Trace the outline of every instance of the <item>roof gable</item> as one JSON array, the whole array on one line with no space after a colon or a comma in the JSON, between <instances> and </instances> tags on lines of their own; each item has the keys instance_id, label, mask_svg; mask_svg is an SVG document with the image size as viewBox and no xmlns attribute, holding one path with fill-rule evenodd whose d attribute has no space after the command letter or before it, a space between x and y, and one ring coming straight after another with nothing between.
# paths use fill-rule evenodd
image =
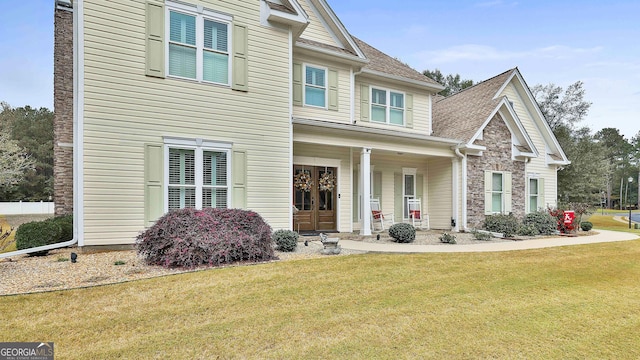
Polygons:
<instances>
[{"instance_id":1,"label":"roof gable","mask_svg":"<svg viewBox=\"0 0 640 360\"><path fill-rule=\"evenodd\" d=\"M518 69L514 68L453 95L439 100L434 104L433 119L433 135L457 139L469 146L480 136L487 123L499 112L511 130L514 137L519 143L514 142L515 147L524 146L532 150L532 154L537 154L545 149L536 149L520 120L513 109L512 101L520 100L527 109L534 114L533 119L535 127L541 134L549 151L561 160L553 160L548 163L560 165L567 164L568 160L544 118L533 96ZM505 94L505 90L510 83L515 85L520 99L508 99ZM524 147L522 153L527 153Z\"/></svg>"},{"instance_id":2,"label":"roof gable","mask_svg":"<svg viewBox=\"0 0 640 360\"><path fill-rule=\"evenodd\" d=\"M339 56L349 55L354 60L362 62L366 62L366 57L358 47L353 39L325 0L289 0L298 4L308 16L308 25L296 43L296 47L306 50L315 50L324 53L333 53Z\"/></svg>"}]
</instances>

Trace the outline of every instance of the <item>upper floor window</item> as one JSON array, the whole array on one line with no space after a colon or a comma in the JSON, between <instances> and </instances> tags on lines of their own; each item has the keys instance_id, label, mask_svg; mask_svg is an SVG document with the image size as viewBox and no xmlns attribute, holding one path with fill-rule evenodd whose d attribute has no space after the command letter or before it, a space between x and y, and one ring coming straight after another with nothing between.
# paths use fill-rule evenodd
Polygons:
<instances>
[{"instance_id":1,"label":"upper floor window","mask_svg":"<svg viewBox=\"0 0 640 360\"><path fill-rule=\"evenodd\" d=\"M305 105L307 105L325 108L327 101L327 84L326 79L327 70L323 68L305 65L304 100Z\"/></svg>"},{"instance_id":2,"label":"upper floor window","mask_svg":"<svg viewBox=\"0 0 640 360\"><path fill-rule=\"evenodd\" d=\"M371 88L371 121L399 125L404 125L405 102L403 93L396 92L377 88Z\"/></svg>"},{"instance_id":3,"label":"upper floor window","mask_svg":"<svg viewBox=\"0 0 640 360\"><path fill-rule=\"evenodd\" d=\"M230 17L223 15L219 15L204 9L201 13L192 12L185 9L175 9L169 8L168 27L168 56L167 56L169 75L184 78L193 79L199 81L228 85L230 76L229 50L230 46Z\"/></svg>"}]
</instances>

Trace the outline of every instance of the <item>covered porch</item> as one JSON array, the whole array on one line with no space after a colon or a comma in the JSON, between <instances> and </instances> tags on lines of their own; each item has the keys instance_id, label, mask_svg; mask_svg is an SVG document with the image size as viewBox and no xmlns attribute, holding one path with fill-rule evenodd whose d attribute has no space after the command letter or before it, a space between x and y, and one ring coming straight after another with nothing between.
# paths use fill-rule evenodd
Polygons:
<instances>
[{"instance_id":1,"label":"covered porch","mask_svg":"<svg viewBox=\"0 0 640 360\"><path fill-rule=\"evenodd\" d=\"M452 149L457 144L449 140L398 131L366 128L350 124L339 124L321 121L294 119L294 130L292 180L293 204L297 212L292 218L292 230L357 233L370 236L372 229L370 198L379 200L382 212L390 215L395 223L410 222L408 202L412 199L421 199L422 212L429 215L430 227L434 229L457 230L455 225L460 204L458 194L460 190L459 177L460 160Z\"/></svg>"}]
</instances>

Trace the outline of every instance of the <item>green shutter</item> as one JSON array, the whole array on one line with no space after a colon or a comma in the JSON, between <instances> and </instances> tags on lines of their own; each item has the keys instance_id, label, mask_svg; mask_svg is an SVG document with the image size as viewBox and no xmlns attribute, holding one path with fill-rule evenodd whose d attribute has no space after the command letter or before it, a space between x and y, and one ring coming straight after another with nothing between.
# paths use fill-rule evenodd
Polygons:
<instances>
[{"instance_id":1,"label":"green shutter","mask_svg":"<svg viewBox=\"0 0 640 360\"><path fill-rule=\"evenodd\" d=\"M232 89L240 91L248 91L248 30L246 26L237 24L233 24L233 70Z\"/></svg>"},{"instance_id":2,"label":"green shutter","mask_svg":"<svg viewBox=\"0 0 640 360\"><path fill-rule=\"evenodd\" d=\"M413 96L410 94L406 94L406 98L405 103L406 106L405 111L405 117L406 127L409 128L413 128Z\"/></svg>"},{"instance_id":3,"label":"green shutter","mask_svg":"<svg viewBox=\"0 0 640 360\"><path fill-rule=\"evenodd\" d=\"M298 63L293 63L293 72L292 76L293 82L293 106L302 106L302 100L303 102L302 96L303 92L302 87L302 64Z\"/></svg>"},{"instance_id":4,"label":"green shutter","mask_svg":"<svg viewBox=\"0 0 640 360\"><path fill-rule=\"evenodd\" d=\"M145 73L148 76L165 78L164 63L164 6L163 2L149 1L146 4L146 69Z\"/></svg>"},{"instance_id":5,"label":"green shutter","mask_svg":"<svg viewBox=\"0 0 640 360\"><path fill-rule=\"evenodd\" d=\"M512 210L512 176L511 172L505 172L504 175L504 213L508 214L513 211Z\"/></svg>"},{"instance_id":6,"label":"green shutter","mask_svg":"<svg viewBox=\"0 0 640 360\"><path fill-rule=\"evenodd\" d=\"M233 150L232 161L232 208L246 208L247 204L247 154L245 150Z\"/></svg>"},{"instance_id":7,"label":"green shutter","mask_svg":"<svg viewBox=\"0 0 640 360\"><path fill-rule=\"evenodd\" d=\"M338 72L335 70L329 70L328 79L328 87L329 91L328 94L328 98L329 102L328 107L329 110L338 111Z\"/></svg>"},{"instance_id":8,"label":"green shutter","mask_svg":"<svg viewBox=\"0 0 640 360\"><path fill-rule=\"evenodd\" d=\"M484 179L485 201L485 212L484 210L485 215L491 215L492 213L492 172L490 171L485 170L484 173Z\"/></svg>"},{"instance_id":9,"label":"green shutter","mask_svg":"<svg viewBox=\"0 0 640 360\"><path fill-rule=\"evenodd\" d=\"M544 178L538 178L538 209L542 208L545 209L547 205L546 206L545 197L545 193Z\"/></svg>"},{"instance_id":10,"label":"green shutter","mask_svg":"<svg viewBox=\"0 0 640 360\"><path fill-rule=\"evenodd\" d=\"M402 221L404 217L403 214L403 177L401 173L395 173L394 176L394 217L395 217L394 221Z\"/></svg>"},{"instance_id":11,"label":"green shutter","mask_svg":"<svg viewBox=\"0 0 640 360\"><path fill-rule=\"evenodd\" d=\"M145 160L144 164L145 174L145 195L144 199L145 203L144 210L145 218L144 216L145 226L151 226L160 217L164 214L163 167L164 160L163 155L163 145L157 144L145 144Z\"/></svg>"},{"instance_id":12,"label":"green shutter","mask_svg":"<svg viewBox=\"0 0 640 360\"><path fill-rule=\"evenodd\" d=\"M369 86L365 84L361 85L361 117L360 115L361 121L369 122L370 118L370 114L369 93Z\"/></svg>"}]
</instances>

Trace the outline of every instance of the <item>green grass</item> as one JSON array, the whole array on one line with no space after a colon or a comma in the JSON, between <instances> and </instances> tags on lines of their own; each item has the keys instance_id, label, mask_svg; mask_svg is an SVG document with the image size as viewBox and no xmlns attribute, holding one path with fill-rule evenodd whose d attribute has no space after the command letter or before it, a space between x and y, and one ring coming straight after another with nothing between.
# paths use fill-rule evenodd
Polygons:
<instances>
[{"instance_id":1,"label":"green grass","mask_svg":"<svg viewBox=\"0 0 640 360\"><path fill-rule=\"evenodd\" d=\"M602 215L599 213L594 213L587 219L582 221L591 221L596 231L599 229L606 230L626 232L632 233L640 235L640 229L634 229L632 223L632 229L629 229L628 222L621 222L613 219L613 216L607 215ZM626 213L621 213L615 215L622 216L626 219L628 219L628 210Z\"/></svg>"},{"instance_id":2,"label":"green grass","mask_svg":"<svg viewBox=\"0 0 640 360\"><path fill-rule=\"evenodd\" d=\"M0 333L3 341L55 341L56 359L206 359L210 358L293 359L388 359L409 358L432 359L634 359L640 357L640 241L623 242L497 253L388 255L374 254L331 257L210 270L100 287L26 295L0 297Z\"/></svg>"}]
</instances>

